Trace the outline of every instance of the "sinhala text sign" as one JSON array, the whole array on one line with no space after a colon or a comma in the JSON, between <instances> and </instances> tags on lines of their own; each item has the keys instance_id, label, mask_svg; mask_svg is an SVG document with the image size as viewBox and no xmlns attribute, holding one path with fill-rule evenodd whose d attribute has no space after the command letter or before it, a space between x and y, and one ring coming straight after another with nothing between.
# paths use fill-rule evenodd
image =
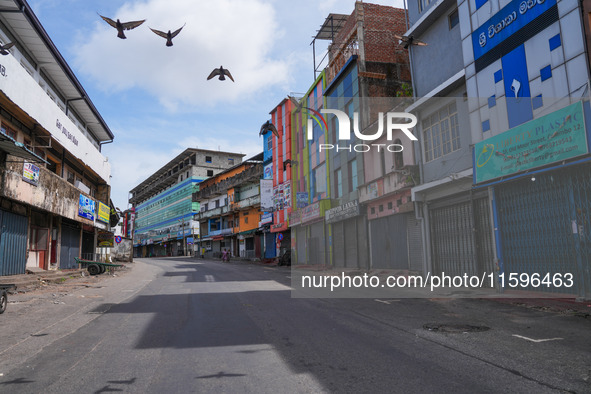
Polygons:
<instances>
[{"instance_id":1,"label":"sinhala text sign","mask_svg":"<svg viewBox=\"0 0 591 394\"><path fill-rule=\"evenodd\" d=\"M559 161L589 153L582 102L578 102L547 115L531 121L475 144L474 151L474 183L479 183Z\"/></svg>"}]
</instances>

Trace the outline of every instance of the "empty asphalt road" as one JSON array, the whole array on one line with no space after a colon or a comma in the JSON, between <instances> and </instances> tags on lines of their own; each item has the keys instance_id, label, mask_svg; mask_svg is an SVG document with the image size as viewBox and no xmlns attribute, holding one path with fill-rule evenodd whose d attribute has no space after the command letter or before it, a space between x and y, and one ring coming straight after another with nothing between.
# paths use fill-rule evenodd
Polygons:
<instances>
[{"instance_id":1,"label":"empty asphalt road","mask_svg":"<svg viewBox=\"0 0 591 394\"><path fill-rule=\"evenodd\" d=\"M138 259L130 273L100 282L100 286L79 289L58 299L40 299L33 303L19 303L19 295L12 297L6 313L0 316L0 393L181 393L224 392L228 393L371 392L533 392L591 392L591 319L567 313L555 313L486 300L372 299L300 299L290 297L290 268L273 267L241 262L226 263L185 258ZM424 329L440 325L487 326L487 331L452 330L447 332Z\"/></svg>"}]
</instances>

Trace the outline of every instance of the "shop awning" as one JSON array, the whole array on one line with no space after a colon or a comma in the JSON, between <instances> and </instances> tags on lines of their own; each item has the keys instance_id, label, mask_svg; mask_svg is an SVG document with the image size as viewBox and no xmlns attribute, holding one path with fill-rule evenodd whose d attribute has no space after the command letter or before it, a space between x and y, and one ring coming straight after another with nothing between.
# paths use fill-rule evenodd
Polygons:
<instances>
[{"instance_id":1,"label":"shop awning","mask_svg":"<svg viewBox=\"0 0 591 394\"><path fill-rule=\"evenodd\" d=\"M244 236L251 235L255 233L256 231L260 231L257 229L259 228L245 231L239 233L239 235Z\"/></svg>"},{"instance_id":2,"label":"shop awning","mask_svg":"<svg viewBox=\"0 0 591 394\"><path fill-rule=\"evenodd\" d=\"M0 150L1 150L11 155L25 159L32 162L39 163L46 163L46 161L42 158L30 150L24 145L22 143L18 142L11 137L0 132Z\"/></svg>"}]
</instances>

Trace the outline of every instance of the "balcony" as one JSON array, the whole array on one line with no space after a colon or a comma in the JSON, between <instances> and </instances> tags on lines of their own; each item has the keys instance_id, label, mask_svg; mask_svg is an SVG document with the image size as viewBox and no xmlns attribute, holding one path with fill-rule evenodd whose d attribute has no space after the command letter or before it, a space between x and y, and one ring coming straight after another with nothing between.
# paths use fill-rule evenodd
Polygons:
<instances>
[{"instance_id":1,"label":"balcony","mask_svg":"<svg viewBox=\"0 0 591 394\"><path fill-rule=\"evenodd\" d=\"M199 221L202 220L218 216L221 216L229 212L228 206L223 206L221 207L220 207L198 213L194 215L193 220Z\"/></svg>"},{"instance_id":2,"label":"balcony","mask_svg":"<svg viewBox=\"0 0 591 394\"><path fill-rule=\"evenodd\" d=\"M198 201L221 195L226 194L228 189L238 186L244 183L258 181L263 173L263 165L258 163L236 175L209 186L203 188L193 194L193 201Z\"/></svg>"},{"instance_id":3,"label":"balcony","mask_svg":"<svg viewBox=\"0 0 591 394\"><path fill-rule=\"evenodd\" d=\"M234 206L234 210L240 210L245 209L259 205L260 205L260 195L256 195L239 201L237 203L231 204Z\"/></svg>"}]
</instances>

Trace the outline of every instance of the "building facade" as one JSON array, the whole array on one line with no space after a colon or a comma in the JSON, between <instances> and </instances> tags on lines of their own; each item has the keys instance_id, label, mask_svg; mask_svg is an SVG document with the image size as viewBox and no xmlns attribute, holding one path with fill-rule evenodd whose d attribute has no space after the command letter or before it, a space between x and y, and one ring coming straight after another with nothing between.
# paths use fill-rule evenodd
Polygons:
<instances>
[{"instance_id":1,"label":"building facade","mask_svg":"<svg viewBox=\"0 0 591 394\"><path fill-rule=\"evenodd\" d=\"M408 109L420 119L416 135L420 138L415 151L419 160L422 184L412 189L413 200L419 210L423 228L424 250L427 271L435 273L480 275L495 272L499 277L499 288L503 276L512 274L545 275L572 273L575 279L572 287L544 287L524 286L523 290L589 295L588 199L583 197L587 191L589 149L587 136L589 63L584 40L588 14L577 1L464 0L466 1L409 2L409 28L405 35L427 42L428 46L410 46L414 93L417 99ZM436 64L428 59L446 59Z\"/></svg>"},{"instance_id":2,"label":"building facade","mask_svg":"<svg viewBox=\"0 0 591 394\"><path fill-rule=\"evenodd\" d=\"M199 224L193 220L194 214L199 212L200 208L198 203L192 201L192 195L198 189L201 182L241 162L244 155L236 153L188 148L129 192L131 196L129 202L132 206L133 228L129 230L133 235L135 257L142 257L186 255L194 253L194 239L199 236Z\"/></svg>"},{"instance_id":3,"label":"building facade","mask_svg":"<svg viewBox=\"0 0 591 394\"><path fill-rule=\"evenodd\" d=\"M262 217L261 204L260 183L263 172L263 154L261 153L206 180L201 184L199 190L193 193L192 200L200 205L200 211L194 215L194 220L200 224L200 237L198 244L201 256L208 258L219 258L224 250L229 251L232 257L238 257L248 259L263 258L264 242L263 230L259 228Z\"/></svg>"},{"instance_id":4,"label":"building facade","mask_svg":"<svg viewBox=\"0 0 591 394\"><path fill-rule=\"evenodd\" d=\"M0 40L3 45L11 42L15 44L0 60L0 166L1 178L0 201L0 275L23 274L26 268L57 269L79 268L74 258L99 259L100 244L113 239L109 227L119 220L110 201L110 162L101 152L102 145L113 141L113 134L25 0L5 1L0 18Z\"/></svg>"}]
</instances>

